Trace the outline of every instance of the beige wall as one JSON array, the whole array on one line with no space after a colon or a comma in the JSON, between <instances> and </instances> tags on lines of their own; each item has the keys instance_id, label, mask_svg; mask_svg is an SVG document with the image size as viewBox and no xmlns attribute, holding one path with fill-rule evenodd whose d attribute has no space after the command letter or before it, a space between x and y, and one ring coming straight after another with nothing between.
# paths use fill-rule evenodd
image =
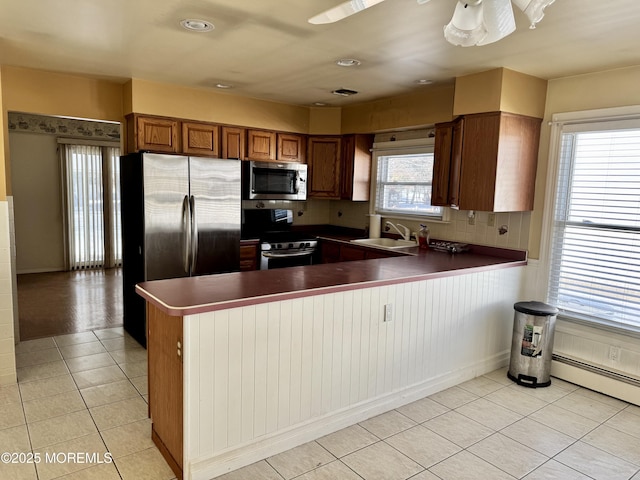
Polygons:
<instances>
[{"instance_id":1,"label":"beige wall","mask_svg":"<svg viewBox=\"0 0 640 480\"><path fill-rule=\"evenodd\" d=\"M10 111L113 121L123 122L123 89L120 83L78 76L61 74L44 71L6 66L2 66L2 112L5 119ZM11 166L6 123L4 129L5 140L4 144L5 168L0 171L0 179L3 191L6 184L7 194L11 194Z\"/></svg>"},{"instance_id":2,"label":"beige wall","mask_svg":"<svg viewBox=\"0 0 640 480\"><path fill-rule=\"evenodd\" d=\"M56 136L33 133L10 132L9 137L12 166L12 185L15 225L15 235L17 248L16 267L17 273L32 273L48 271L60 271L65 269L62 209L62 192Z\"/></svg>"},{"instance_id":3,"label":"beige wall","mask_svg":"<svg viewBox=\"0 0 640 480\"><path fill-rule=\"evenodd\" d=\"M529 246L531 258L537 259L540 255L541 237L549 152L550 132L549 122L553 114L567 112L636 105L640 105L640 66L632 67L588 74L549 81L547 95L544 118L542 126L536 185L534 210L531 219L531 228Z\"/></svg>"},{"instance_id":4,"label":"beige wall","mask_svg":"<svg viewBox=\"0 0 640 480\"><path fill-rule=\"evenodd\" d=\"M454 103L453 110L454 115L458 115L497 111L503 111L540 118L544 115L547 81L542 79L504 68L499 68L488 71L456 78Z\"/></svg>"},{"instance_id":5,"label":"beige wall","mask_svg":"<svg viewBox=\"0 0 640 480\"><path fill-rule=\"evenodd\" d=\"M125 114L131 112L169 116L188 119L300 133L307 133L309 129L309 108L236 96L229 94L213 92L209 89L197 89L134 79L124 87L131 90L124 95L127 101Z\"/></svg>"},{"instance_id":6,"label":"beige wall","mask_svg":"<svg viewBox=\"0 0 640 480\"><path fill-rule=\"evenodd\" d=\"M425 87L423 92L390 98L351 106L347 106L342 109L342 133L371 133L394 129L413 128L432 125L439 122L448 121L453 118L452 108L454 95L454 86L450 85Z\"/></svg>"}]
</instances>

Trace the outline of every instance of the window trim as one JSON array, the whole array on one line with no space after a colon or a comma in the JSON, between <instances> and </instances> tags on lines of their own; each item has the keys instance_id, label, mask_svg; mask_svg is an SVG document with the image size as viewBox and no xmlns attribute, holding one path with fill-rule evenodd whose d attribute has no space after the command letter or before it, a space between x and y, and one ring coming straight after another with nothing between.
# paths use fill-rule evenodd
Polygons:
<instances>
[{"instance_id":1,"label":"window trim","mask_svg":"<svg viewBox=\"0 0 640 480\"><path fill-rule=\"evenodd\" d=\"M543 281L535 282L539 287L537 293L539 298L544 298L547 302L550 279L555 212L557 198L558 182L560 163L560 150L562 134L586 129L593 125L602 130L615 129L623 123L628 125L628 121L636 120L640 123L640 105L619 107L553 114L549 123L550 129L550 135L541 238L538 279ZM635 336L640 334L640 326L625 325L616 322L577 316L568 316L561 313L557 316L563 320L574 323L622 334L631 334Z\"/></svg>"},{"instance_id":2,"label":"window trim","mask_svg":"<svg viewBox=\"0 0 640 480\"><path fill-rule=\"evenodd\" d=\"M442 207L442 215L438 216L405 214L386 211L376 211L378 183L378 161L379 157L394 155L407 155L424 154L426 149L426 153L433 153L435 146L435 138L425 138L393 141L377 142L373 144L372 155L372 179L370 187L370 197L369 214L378 214L386 218L418 222L443 223L449 223L449 209L446 207Z\"/></svg>"}]
</instances>

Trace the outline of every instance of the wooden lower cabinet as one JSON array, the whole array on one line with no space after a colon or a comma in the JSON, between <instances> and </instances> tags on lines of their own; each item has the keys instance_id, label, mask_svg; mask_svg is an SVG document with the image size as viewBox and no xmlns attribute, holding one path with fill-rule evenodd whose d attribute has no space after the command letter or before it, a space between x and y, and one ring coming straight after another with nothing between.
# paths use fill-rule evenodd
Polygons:
<instances>
[{"instance_id":1,"label":"wooden lower cabinet","mask_svg":"<svg viewBox=\"0 0 640 480\"><path fill-rule=\"evenodd\" d=\"M404 254L397 252L359 246L348 244L342 241L335 241L324 239L320 240L320 263L335 263L339 262L363 260L381 258L387 258L397 256L403 256Z\"/></svg>"},{"instance_id":2,"label":"wooden lower cabinet","mask_svg":"<svg viewBox=\"0 0 640 480\"><path fill-rule=\"evenodd\" d=\"M259 269L258 263L259 241L255 240L248 241L242 240L240 247L240 271L250 271Z\"/></svg>"},{"instance_id":3,"label":"wooden lower cabinet","mask_svg":"<svg viewBox=\"0 0 640 480\"><path fill-rule=\"evenodd\" d=\"M147 318L148 338L147 342L148 356L148 378L154 380L149 382L149 411L152 423L152 439L179 480L183 478L183 362L182 357L183 335L183 317L169 316L150 303L147 303Z\"/></svg>"}]
</instances>

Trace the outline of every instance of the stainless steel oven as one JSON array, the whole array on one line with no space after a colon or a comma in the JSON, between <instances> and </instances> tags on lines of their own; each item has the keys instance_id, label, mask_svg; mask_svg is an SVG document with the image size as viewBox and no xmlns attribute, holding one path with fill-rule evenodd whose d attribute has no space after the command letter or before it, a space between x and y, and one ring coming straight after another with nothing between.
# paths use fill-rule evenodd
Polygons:
<instances>
[{"instance_id":1,"label":"stainless steel oven","mask_svg":"<svg viewBox=\"0 0 640 480\"><path fill-rule=\"evenodd\" d=\"M260 246L261 247L260 258L260 269L263 270L296 266L311 265L313 262L314 254L317 247L317 240L303 239L305 240L292 240L290 241L263 241Z\"/></svg>"},{"instance_id":2,"label":"stainless steel oven","mask_svg":"<svg viewBox=\"0 0 640 480\"><path fill-rule=\"evenodd\" d=\"M243 186L245 199L282 200L306 200L307 194L307 164L287 162L261 162L249 161L244 163Z\"/></svg>"}]
</instances>

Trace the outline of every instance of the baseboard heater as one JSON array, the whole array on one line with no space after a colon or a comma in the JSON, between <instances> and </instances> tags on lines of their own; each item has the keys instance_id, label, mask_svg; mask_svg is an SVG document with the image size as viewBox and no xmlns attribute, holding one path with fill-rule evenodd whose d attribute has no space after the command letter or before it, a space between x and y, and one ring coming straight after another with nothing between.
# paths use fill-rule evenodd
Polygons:
<instances>
[{"instance_id":1,"label":"baseboard heater","mask_svg":"<svg viewBox=\"0 0 640 480\"><path fill-rule=\"evenodd\" d=\"M636 387L640 387L640 379L617 372L612 371L566 357L555 354L553 354L551 358L555 361L601 375L608 378L629 384Z\"/></svg>"}]
</instances>

